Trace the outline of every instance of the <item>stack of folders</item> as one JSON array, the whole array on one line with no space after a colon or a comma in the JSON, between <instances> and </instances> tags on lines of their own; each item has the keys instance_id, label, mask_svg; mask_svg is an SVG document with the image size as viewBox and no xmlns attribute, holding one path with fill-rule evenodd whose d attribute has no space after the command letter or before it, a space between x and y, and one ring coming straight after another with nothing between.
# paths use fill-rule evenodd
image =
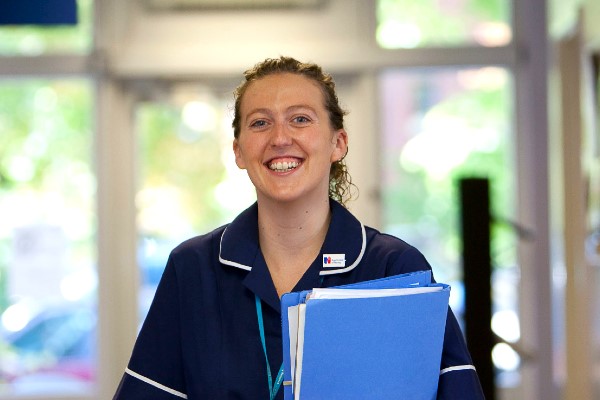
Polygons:
<instances>
[{"instance_id":1,"label":"stack of folders","mask_svg":"<svg viewBox=\"0 0 600 400\"><path fill-rule=\"evenodd\" d=\"M284 369L284 400L389 399L434 400L436 397L450 288L447 284L432 283L430 270L332 288L317 288L312 290L285 294L281 299Z\"/></svg>"}]
</instances>

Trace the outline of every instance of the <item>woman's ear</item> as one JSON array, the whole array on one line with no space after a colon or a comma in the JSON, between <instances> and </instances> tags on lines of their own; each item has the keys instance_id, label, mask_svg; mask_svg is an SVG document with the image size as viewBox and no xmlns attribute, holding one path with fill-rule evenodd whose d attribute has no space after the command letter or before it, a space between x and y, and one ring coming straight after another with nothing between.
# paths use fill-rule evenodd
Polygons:
<instances>
[{"instance_id":1,"label":"woman's ear","mask_svg":"<svg viewBox=\"0 0 600 400\"><path fill-rule=\"evenodd\" d=\"M238 139L236 137L233 142L233 150L234 152L236 165L241 169L246 169L245 164L242 157L241 150Z\"/></svg>"},{"instance_id":2,"label":"woman's ear","mask_svg":"<svg viewBox=\"0 0 600 400\"><path fill-rule=\"evenodd\" d=\"M348 135L344 129L338 129L334 134L333 140L334 140L335 147L331 157L331 163L339 161L345 157L347 153L348 149Z\"/></svg>"}]
</instances>

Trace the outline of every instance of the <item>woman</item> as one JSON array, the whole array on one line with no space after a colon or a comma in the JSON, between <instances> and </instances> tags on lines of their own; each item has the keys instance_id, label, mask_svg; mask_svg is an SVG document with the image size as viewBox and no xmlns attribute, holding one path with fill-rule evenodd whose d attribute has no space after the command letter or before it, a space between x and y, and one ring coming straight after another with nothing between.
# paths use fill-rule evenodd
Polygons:
<instances>
[{"instance_id":1,"label":"woman","mask_svg":"<svg viewBox=\"0 0 600 400\"><path fill-rule=\"evenodd\" d=\"M238 216L232 223L183 243L172 252L150 310L137 340L132 357L117 391L115 399L282 399L281 380L282 353L280 297L285 292L347 284L430 268L422 253L401 240L362 225L343 205L349 196L351 184L343 161L348 149L348 137L343 124L344 112L339 105L333 80L316 65L302 63L286 57L264 61L245 73L245 80L235 92L234 140L233 149L238 167L246 170L256 189L257 202ZM448 312L437 399L483 399L481 388L454 315ZM336 264L324 264L323 255L343 254Z\"/></svg>"}]
</instances>

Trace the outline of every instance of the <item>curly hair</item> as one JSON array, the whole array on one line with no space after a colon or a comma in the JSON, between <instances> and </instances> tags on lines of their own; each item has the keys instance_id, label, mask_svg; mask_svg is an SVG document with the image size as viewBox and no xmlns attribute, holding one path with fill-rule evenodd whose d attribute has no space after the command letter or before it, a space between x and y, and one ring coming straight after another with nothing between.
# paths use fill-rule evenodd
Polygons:
<instances>
[{"instance_id":1,"label":"curly hair","mask_svg":"<svg viewBox=\"0 0 600 400\"><path fill-rule=\"evenodd\" d=\"M232 124L235 139L240 136L240 108L242 99L247 89L251 83L273 74L288 73L301 75L312 80L318 84L323 94L326 109L329 115L330 124L335 130L344 128L344 116L348 113L341 108L335 89L335 84L331 75L323 71L319 65L311 63L304 63L290 57L282 56L276 59L267 59L257 64L252 68L244 72L244 79L234 92L235 103L234 108L234 118ZM337 201L346 207L346 203L352 199L355 186L348 171L344 155L341 159L332 163L329 176L329 197Z\"/></svg>"}]
</instances>

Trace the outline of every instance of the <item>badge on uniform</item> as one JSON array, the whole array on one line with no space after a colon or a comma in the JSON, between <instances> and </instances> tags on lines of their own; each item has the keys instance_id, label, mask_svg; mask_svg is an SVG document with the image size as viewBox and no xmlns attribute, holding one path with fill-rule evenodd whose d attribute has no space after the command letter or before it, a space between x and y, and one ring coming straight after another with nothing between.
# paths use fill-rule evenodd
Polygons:
<instances>
[{"instance_id":1,"label":"badge on uniform","mask_svg":"<svg viewBox=\"0 0 600 400\"><path fill-rule=\"evenodd\" d=\"M345 263L346 259L345 258L345 254L324 254L323 257L323 267L326 268L333 268L346 267Z\"/></svg>"}]
</instances>

